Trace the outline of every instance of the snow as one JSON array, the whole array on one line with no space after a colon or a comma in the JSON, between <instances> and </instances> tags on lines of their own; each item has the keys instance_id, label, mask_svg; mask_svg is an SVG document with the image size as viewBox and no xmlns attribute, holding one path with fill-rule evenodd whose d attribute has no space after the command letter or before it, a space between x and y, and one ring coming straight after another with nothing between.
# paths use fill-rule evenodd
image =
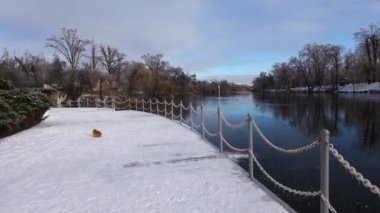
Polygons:
<instances>
[{"instance_id":1,"label":"snow","mask_svg":"<svg viewBox=\"0 0 380 213\"><path fill-rule=\"evenodd\" d=\"M377 82L369 84L365 83L350 84L346 85L339 90L341 92L347 93L358 92L380 92L380 82Z\"/></svg>"},{"instance_id":2,"label":"snow","mask_svg":"<svg viewBox=\"0 0 380 213\"><path fill-rule=\"evenodd\" d=\"M369 92L374 93L380 93L380 82L370 83L372 84L362 83L350 84L343 86L339 86L339 92L344 93L354 93L352 92L367 93ZM328 92L332 91L332 85L322 85L319 89L318 87L313 88L314 93L315 92ZM305 87L293 87L295 88L290 88L290 91L295 92L307 92L309 88ZM277 92L281 91L285 92L286 90L282 89L284 90L271 90L271 92Z\"/></svg>"},{"instance_id":3,"label":"snow","mask_svg":"<svg viewBox=\"0 0 380 213\"><path fill-rule=\"evenodd\" d=\"M174 122L159 116L142 112L87 109L50 109L48 118L37 126L6 138L0 139L0 212L168 212L286 212L287 210L257 184L250 181L241 168L206 142L197 134ZM92 128L99 129L104 135L100 138L92 138Z\"/></svg>"}]
</instances>

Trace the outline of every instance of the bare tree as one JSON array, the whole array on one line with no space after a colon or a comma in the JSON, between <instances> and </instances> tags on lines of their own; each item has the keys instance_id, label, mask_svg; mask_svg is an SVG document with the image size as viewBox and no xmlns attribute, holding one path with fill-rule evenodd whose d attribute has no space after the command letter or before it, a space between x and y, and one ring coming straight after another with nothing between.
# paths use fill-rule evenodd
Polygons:
<instances>
[{"instance_id":1,"label":"bare tree","mask_svg":"<svg viewBox=\"0 0 380 213\"><path fill-rule=\"evenodd\" d=\"M18 66L21 70L25 76L24 80L20 79L20 85L18 86L41 86L44 80L45 76L47 72L48 63L44 57L43 55L33 55L27 52L26 51L22 57L16 57L15 55L14 59L18 64Z\"/></svg>"},{"instance_id":2,"label":"bare tree","mask_svg":"<svg viewBox=\"0 0 380 213\"><path fill-rule=\"evenodd\" d=\"M300 78L298 78L298 82L304 82L299 84L305 86L308 88L308 91L312 91L313 87L313 78L312 71L310 67L310 61L300 50L299 55L299 57L291 57L289 61L289 64L292 69L296 70L296 71L297 76L300 76Z\"/></svg>"},{"instance_id":3,"label":"bare tree","mask_svg":"<svg viewBox=\"0 0 380 213\"><path fill-rule=\"evenodd\" d=\"M83 40L78 37L76 29L69 29L63 28L61 37L52 36L52 37L47 39L47 41L46 46L52 48L64 56L70 65L70 66L72 70L76 70L80 59L82 55L85 50L85 47L89 44L89 40Z\"/></svg>"},{"instance_id":4,"label":"bare tree","mask_svg":"<svg viewBox=\"0 0 380 213\"><path fill-rule=\"evenodd\" d=\"M321 87L321 86L324 82L324 78L329 62L330 58L329 45L322 45L313 43L311 44L306 44L302 50L301 51L302 56L306 57L307 63L314 76L314 86Z\"/></svg>"},{"instance_id":5,"label":"bare tree","mask_svg":"<svg viewBox=\"0 0 380 213\"><path fill-rule=\"evenodd\" d=\"M330 70L331 80L333 88L333 90L337 90L338 89L339 81L339 72L342 59L341 60L342 50L344 48L338 45L329 45L330 56L331 60L331 65L332 65Z\"/></svg>"},{"instance_id":6,"label":"bare tree","mask_svg":"<svg viewBox=\"0 0 380 213\"><path fill-rule=\"evenodd\" d=\"M102 45L101 47L100 45L100 51L101 55L100 57L100 61L103 66L107 71L110 74L115 74L120 73L123 67L126 63L125 58L126 58L125 54L122 53L116 48L109 46Z\"/></svg>"},{"instance_id":7,"label":"bare tree","mask_svg":"<svg viewBox=\"0 0 380 213\"><path fill-rule=\"evenodd\" d=\"M110 46L101 45L100 48L100 61L104 68L108 73L108 76L105 76L100 82L100 88L103 81L104 80L108 83L110 92L114 89L118 89L119 88L120 80L120 75L125 65L127 65L127 61L124 59L126 58L125 54L121 53L118 49Z\"/></svg>"},{"instance_id":8,"label":"bare tree","mask_svg":"<svg viewBox=\"0 0 380 213\"><path fill-rule=\"evenodd\" d=\"M380 61L379 57L380 45L380 24L372 24L365 28L361 28L359 32L354 33L354 39L359 42L358 49L365 53L366 56L368 60L368 64L363 64L363 65L366 70L368 77L368 82L372 82L376 80L376 69L379 73L378 74L380 77L380 72L379 65Z\"/></svg>"},{"instance_id":9,"label":"bare tree","mask_svg":"<svg viewBox=\"0 0 380 213\"><path fill-rule=\"evenodd\" d=\"M99 62L100 64L100 58L98 55L98 45L92 40L90 43L90 51L89 55L85 55L88 60L83 63L84 70L87 72L90 80L90 84L91 92L92 93L95 86L99 84L99 81L103 80L101 78L102 73L98 67ZM101 92L100 95L101 97Z\"/></svg>"},{"instance_id":10,"label":"bare tree","mask_svg":"<svg viewBox=\"0 0 380 213\"><path fill-rule=\"evenodd\" d=\"M152 55L150 54L145 54L147 55L143 55L142 58L144 60L145 64L152 73L153 74L154 84L152 93L153 97L157 97L157 96L159 93L159 80L160 72L162 72L166 69L169 64L168 62L163 60L163 55L161 54Z\"/></svg>"},{"instance_id":11,"label":"bare tree","mask_svg":"<svg viewBox=\"0 0 380 213\"><path fill-rule=\"evenodd\" d=\"M286 91L289 91L290 89L290 68L287 63L275 63L272 67L272 72L277 89L286 89Z\"/></svg>"},{"instance_id":12,"label":"bare tree","mask_svg":"<svg viewBox=\"0 0 380 213\"><path fill-rule=\"evenodd\" d=\"M100 61L100 59L97 55L97 45L93 42L95 41L91 41L91 46L89 60L90 58L90 66L92 71L97 71L97 65Z\"/></svg>"}]
</instances>

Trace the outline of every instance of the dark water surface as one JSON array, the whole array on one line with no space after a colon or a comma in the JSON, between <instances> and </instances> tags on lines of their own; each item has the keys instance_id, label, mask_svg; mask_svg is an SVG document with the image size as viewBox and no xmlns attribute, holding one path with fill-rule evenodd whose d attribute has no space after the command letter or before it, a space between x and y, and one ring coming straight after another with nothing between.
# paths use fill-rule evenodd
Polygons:
<instances>
[{"instance_id":1,"label":"dark water surface","mask_svg":"<svg viewBox=\"0 0 380 213\"><path fill-rule=\"evenodd\" d=\"M238 123L244 119L248 113L252 114L256 122L266 136L276 145L285 148L296 148L306 145L319 138L319 133L322 128L330 130L331 142L338 150L351 164L374 184L380 187L380 95L356 94L341 94L337 95L331 94L316 95L300 94L247 94L227 97L213 97L193 98L192 104L199 109L202 103L207 112L205 118L208 129L212 132L217 132L217 116L213 114L218 106L228 120L232 123ZM287 155L272 149L254 131L254 151L264 168L278 181L290 187L301 190L312 191L319 190L319 146L310 151L297 155ZM330 155L330 201L338 212L380 212L380 198L361 185ZM298 212L319 212L319 198L302 197L288 193L274 186L256 167L255 172L255 178L261 182ZM236 129L231 129L224 125L223 133L228 141L236 147L247 148L247 127ZM243 159L238 163L247 170L247 160ZM198 124L201 116L194 114L194 123ZM218 145L218 138L207 137L213 143ZM189 119L190 113L186 112L184 118Z\"/></svg>"}]
</instances>

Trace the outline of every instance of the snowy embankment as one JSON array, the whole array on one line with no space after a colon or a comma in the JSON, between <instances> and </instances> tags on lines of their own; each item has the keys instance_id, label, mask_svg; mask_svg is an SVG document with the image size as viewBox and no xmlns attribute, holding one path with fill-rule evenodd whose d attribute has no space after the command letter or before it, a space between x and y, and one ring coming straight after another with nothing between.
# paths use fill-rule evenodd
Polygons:
<instances>
[{"instance_id":1,"label":"snowy embankment","mask_svg":"<svg viewBox=\"0 0 380 213\"><path fill-rule=\"evenodd\" d=\"M380 93L380 82L376 82L374 83L369 83L371 84L365 83L349 84L344 86L340 86L338 92L345 93ZM313 92L331 92L333 89L331 85L323 85L319 88L315 88L314 87ZM290 91L295 92L307 92L309 88L305 87L297 87L295 88L290 88Z\"/></svg>"},{"instance_id":2,"label":"snowy embankment","mask_svg":"<svg viewBox=\"0 0 380 213\"><path fill-rule=\"evenodd\" d=\"M30 129L0 140L0 212L201 212L286 212L284 207L255 183L250 181L245 173L235 164L204 141L198 135L187 128L167 119L155 115L132 111L118 111L87 109L51 109L47 120ZM101 130L104 135L100 138L93 138L91 134L93 127Z\"/></svg>"},{"instance_id":3,"label":"snowy embankment","mask_svg":"<svg viewBox=\"0 0 380 213\"><path fill-rule=\"evenodd\" d=\"M380 91L380 82L377 82L369 84L365 83L349 84L344 86L339 89L339 92L347 93L362 92L368 92L379 93Z\"/></svg>"}]
</instances>

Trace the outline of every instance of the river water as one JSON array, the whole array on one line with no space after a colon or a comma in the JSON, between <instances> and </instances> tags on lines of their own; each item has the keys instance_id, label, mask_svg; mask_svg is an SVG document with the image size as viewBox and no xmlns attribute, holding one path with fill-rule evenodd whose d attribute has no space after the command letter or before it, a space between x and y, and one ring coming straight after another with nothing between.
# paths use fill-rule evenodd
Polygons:
<instances>
[{"instance_id":1,"label":"river water","mask_svg":"<svg viewBox=\"0 0 380 213\"><path fill-rule=\"evenodd\" d=\"M245 119L250 112L264 134L276 145L285 148L297 148L310 143L319 138L320 130L326 127L330 132L330 141L351 164L374 184L380 187L380 96L363 94L323 94L319 95L297 94L246 94L228 97L192 97L191 101L195 108L200 109L201 104L206 111L205 116L206 127L212 132L216 132L218 128L216 112L217 106L231 123L238 123ZM259 136L254 130L254 152L265 169L276 179L283 184L296 189L308 191L318 191L320 178L319 161L319 146L308 152L296 155L287 155L270 148ZM338 212L380 212L380 198L361 185L330 155L330 201ZM276 187L255 167L254 172L256 178L298 212L319 212L319 198L304 197L288 193ZM248 145L248 134L247 127L232 129L223 124L223 135L233 145L245 149ZM200 114L193 113L194 124L200 123ZM238 164L247 170L247 159L241 159ZM207 137L213 144L218 145L218 138ZM187 111L184 118L189 119L191 114ZM183 101L188 105L189 99Z\"/></svg>"}]
</instances>

